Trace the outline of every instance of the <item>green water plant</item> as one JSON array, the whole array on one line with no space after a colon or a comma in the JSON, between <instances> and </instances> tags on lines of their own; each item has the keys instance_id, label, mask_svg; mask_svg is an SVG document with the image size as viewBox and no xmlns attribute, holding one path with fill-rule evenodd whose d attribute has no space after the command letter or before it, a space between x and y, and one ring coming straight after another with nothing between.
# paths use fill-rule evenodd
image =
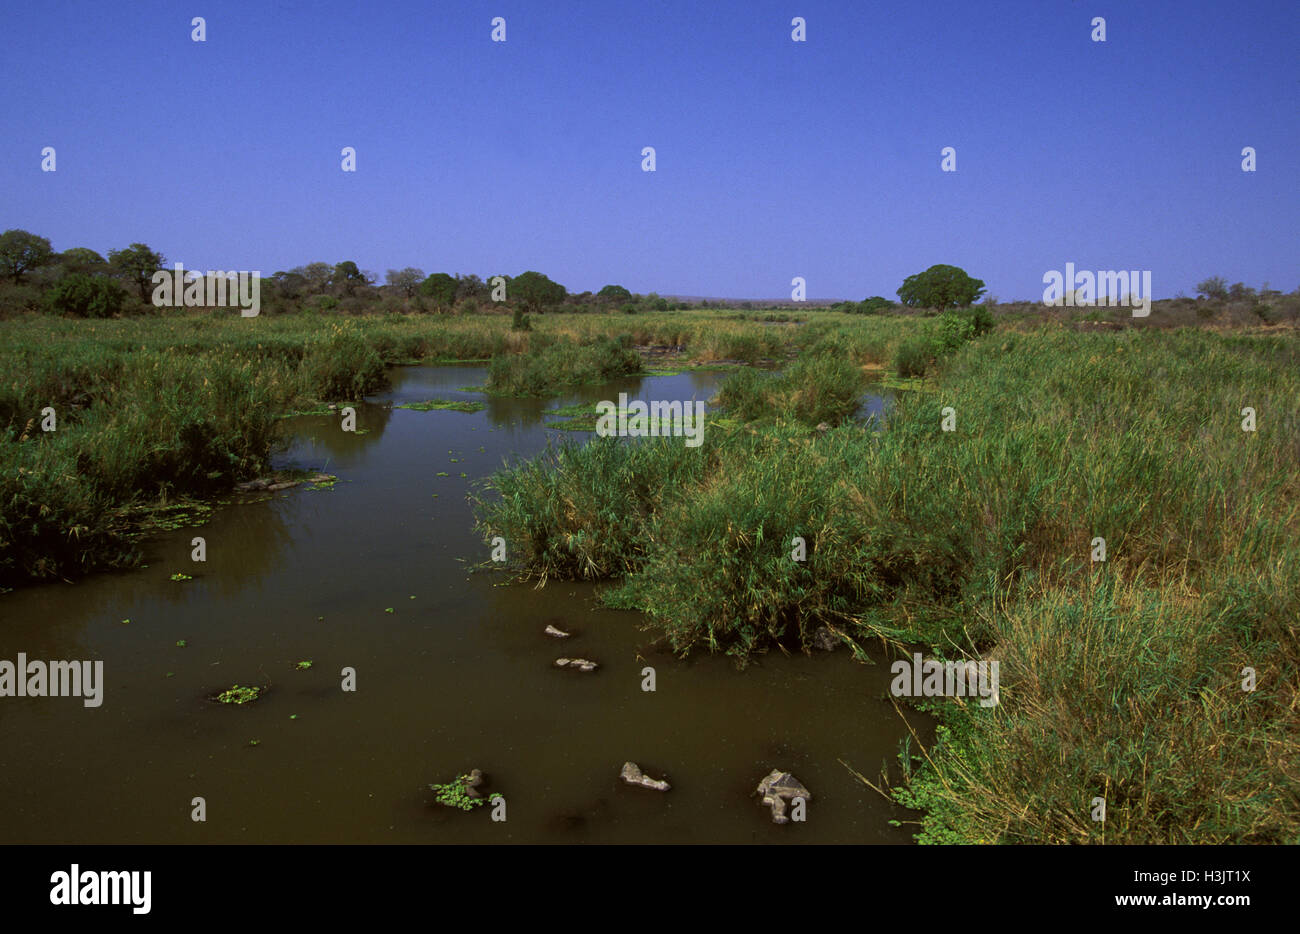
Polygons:
<instances>
[{"instance_id":1,"label":"green water plant","mask_svg":"<svg viewBox=\"0 0 1300 934\"><path fill-rule=\"evenodd\" d=\"M232 687L218 694L215 699L220 703L241 705L258 700L263 690L259 687L250 687L234 685Z\"/></svg>"},{"instance_id":2,"label":"green water plant","mask_svg":"<svg viewBox=\"0 0 1300 934\"><path fill-rule=\"evenodd\" d=\"M469 792L470 775L464 774L458 776L451 782L444 784L429 784L428 788L435 792L435 799L436 803L466 811L502 797L501 793L493 793L486 797L470 797Z\"/></svg>"}]
</instances>

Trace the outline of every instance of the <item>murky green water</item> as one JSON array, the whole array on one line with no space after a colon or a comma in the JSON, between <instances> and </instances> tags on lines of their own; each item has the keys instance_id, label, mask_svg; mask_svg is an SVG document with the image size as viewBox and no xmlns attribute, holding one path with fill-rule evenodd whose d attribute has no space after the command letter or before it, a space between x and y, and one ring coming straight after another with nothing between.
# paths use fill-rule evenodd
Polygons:
<instances>
[{"instance_id":1,"label":"murky green water","mask_svg":"<svg viewBox=\"0 0 1300 934\"><path fill-rule=\"evenodd\" d=\"M725 658L679 660L654 648L638 614L598 609L591 584L504 585L500 573L468 573L488 552L473 534L467 490L508 458L533 455L564 433L545 428L542 410L581 399L708 399L719 377L708 372L627 380L554 401L491 400L483 413L393 410L387 404L438 398L483 399L456 388L485 381L482 368L424 367L394 370L394 390L359 409L359 435L341 433L336 417L297 418L297 441L276 463L323 469L341 478L333 490L282 492L263 502L219 508L209 524L164 535L149 544L147 569L22 590L0 597L0 658L104 659L104 702L89 710L76 698L0 698L0 843L339 842L909 842L911 831L887 824L910 816L858 782L839 760L875 779L907 731L887 699L888 668L853 663L845 652L812 657L768 655L741 673ZM486 807L467 813L432 806L427 786L474 767L483 769L507 799L507 820L494 823ZM813 793L806 823L774 826L751 792L774 766L792 770ZM269 694L245 708L214 704L204 697L232 685L270 682ZM617 775L628 758L675 786L667 795L625 786ZM602 663L592 675L552 667L560 655L580 655ZM548 620L577 634L565 642L542 636ZM190 538L205 537L209 560L192 564ZM339 689L344 666L356 669L356 692ZM189 819L196 795L206 799L207 822ZM657 691L641 691L644 666L656 668Z\"/></svg>"}]
</instances>

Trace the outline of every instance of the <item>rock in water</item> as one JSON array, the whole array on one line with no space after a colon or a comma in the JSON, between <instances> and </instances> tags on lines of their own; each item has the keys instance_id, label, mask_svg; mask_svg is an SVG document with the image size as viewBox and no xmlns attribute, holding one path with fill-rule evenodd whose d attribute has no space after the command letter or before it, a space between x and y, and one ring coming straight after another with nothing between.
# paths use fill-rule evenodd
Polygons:
<instances>
[{"instance_id":1,"label":"rock in water","mask_svg":"<svg viewBox=\"0 0 1300 934\"><path fill-rule=\"evenodd\" d=\"M661 792L670 790L670 785L665 781L652 779L645 775L637 764L629 761L624 763L621 772L621 779L628 784L637 785Z\"/></svg>"},{"instance_id":2,"label":"rock in water","mask_svg":"<svg viewBox=\"0 0 1300 934\"><path fill-rule=\"evenodd\" d=\"M814 648L823 651L831 652L841 647L843 643L839 636L826 626L821 626L812 634L812 644Z\"/></svg>"},{"instance_id":3,"label":"rock in water","mask_svg":"<svg viewBox=\"0 0 1300 934\"><path fill-rule=\"evenodd\" d=\"M595 670L599 667L597 663L586 659L578 658L557 658L554 663L555 667L576 669L585 672L590 672Z\"/></svg>"},{"instance_id":4,"label":"rock in water","mask_svg":"<svg viewBox=\"0 0 1300 934\"><path fill-rule=\"evenodd\" d=\"M480 769L475 768L470 771L464 785L468 797L473 798L479 798L483 796L477 790L484 780L483 774Z\"/></svg>"},{"instance_id":5,"label":"rock in water","mask_svg":"<svg viewBox=\"0 0 1300 934\"><path fill-rule=\"evenodd\" d=\"M547 624L544 633L549 636L556 638L566 638L570 637L571 633L563 631L551 624Z\"/></svg>"},{"instance_id":6,"label":"rock in water","mask_svg":"<svg viewBox=\"0 0 1300 934\"><path fill-rule=\"evenodd\" d=\"M806 802L811 800L812 794L790 773L775 769L758 784L757 791L762 797L760 804L771 808L773 823L786 824L790 820L785 814L787 802L800 797Z\"/></svg>"}]
</instances>

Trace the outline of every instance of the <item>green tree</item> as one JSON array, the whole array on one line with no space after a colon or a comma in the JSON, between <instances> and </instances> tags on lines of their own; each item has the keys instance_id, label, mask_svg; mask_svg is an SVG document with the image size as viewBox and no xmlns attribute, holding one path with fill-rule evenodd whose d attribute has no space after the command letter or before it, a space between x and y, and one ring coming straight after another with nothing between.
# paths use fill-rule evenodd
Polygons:
<instances>
[{"instance_id":1,"label":"green tree","mask_svg":"<svg viewBox=\"0 0 1300 934\"><path fill-rule=\"evenodd\" d=\"M10 229L0 235L0 272L8 276L16 283L20 281L22 275L26 272L50 262L54 254L49 240L21 229Z\"/></svg>"},{"instance_id":2,"label":"green tree","mask_svg":"<svg viewBox=\"0 0 1300 934\"><path fill-rule=\"evenodd\" d=\"M330 281L331 285L342 290L346 294L351 296L359 285L366 285L366 277L356 265L354 261L344 261L335 265Z\"/></svg>"},{"instance_id":3,"label":"green tree","mask_svg":"<svg viewBox=\"0 0 1300 934\"><path fill-rule=\"evenodd\" d=\"M608 303L620 303L630 301L632 296L629 290L619 285L610 284L605 286L597 293L597 297Z\"/></svg>"},{"instance_id":4,"label":"green tree","mask_svg":"<svg viewBox=\"0 0 1300 934\"><path fill-rule=\"evenodd\" d=\"M74 247L64 251L56 256L56 262L63 266L66 272L71 273L79 272L84 273L107 272L108 268L107 260L95 251L85 247Z\"/></svg>"},{"instance_id":5,"label":"green tree","mask_svg":"<svg viewBox=\"0 0 1300 934\"><path fill-rule=\"evenodd\" d=\"M136 285L142 302L149 302L153 274L165 265L166 260L163 255L152 250L144 243L134 243L124 250L111 250L108 259L109 267L115 274Z\"/></svg>"},{"instance_id":6,"label":"green tree","mask_svg":"<svg viewBox=\"0 0 1300 934\"><path fill-rule=\"evenodd\" d=\"M45 293L44 300L48 308L55 313L74 315L78 317L106 318L119 313L127 296L117 283L106 277L74 272L63 278Z\"/></svg>"},{"instance_id":7,"label":"green tree","mask_svg":"<svg viewBox=\"0 0 1300 934\"><path fill-rule=\"evenodd\" d=\"M456 299L458 283L455 277L445 273L434 273L425 278L420 287L420 293L430 299L437 310L441 312L452 307Z\"/></svg>"},{"instance_id":8,"label":"green tree","mask_svg":"<svg viewBox=\"0 0 1300 934\"><path fill-rule=\"evenodd\" d=\"M920 273L907 277L897 293L903 303L911 307L931 307L939 309L941 313L949 307L964 307L973 304L986 290L983 281L971 277L963 270L952 265L937 264Z\"/></svg>"},{"instance_id":9,"label":"green tree","mask_svg":"<svg viewBox=\"0 0 1300 934\"><path fill-rule=\"evenodd\" d=\"M561 285L554 282L544 275L534 271L526 271L518 276L510 279L507 288L507 299L518 304L527 312L539 312L559 304L567 297L567 290Z\"/></svg>"}]
</instances>

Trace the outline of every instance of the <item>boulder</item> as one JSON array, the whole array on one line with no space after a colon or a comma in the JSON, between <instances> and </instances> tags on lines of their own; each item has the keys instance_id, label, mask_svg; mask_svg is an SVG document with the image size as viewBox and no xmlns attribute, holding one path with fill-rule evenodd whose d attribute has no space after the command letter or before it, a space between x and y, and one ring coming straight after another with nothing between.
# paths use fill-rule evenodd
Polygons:
<instances>
[{"instance_id":1,"label":"boulder","mask_svg":"<svg viewBox=\"0 0 1300 934\"><path fill-rule=\"evenodd\" d=\"M557 658L554 663L555 667L575 669L585 672L590 672L595 670L599 667L597 663L586 659L578 658Z\"/></svg>"},{"instance_id":2,"label":"boulder","mask_svg":"<svg viewBox=\"0 0 1300 934\"><path fill-rule=\"evenodd\" d=\"M792 774L775 768L758 784L757 793L761 795L761 804L771 808L773 823L786 824L789 820L785 813L787 802L801 797L805 802L811 801L812 795Z\"/></svg>"},{"instance_id":3,"label":"boulder","mask_svg":"<svg viewBox=\"0 0 1300 934\"><path fill-rule=\"evenodd\" d=\"M639 786L662 792L670 790L670 785L666 781L652 779L644 774L636 763L630 761L624 763L620 776L625 783Z\"/></svg>"},{"instance_id":4,"label":"boulder","mask_svg":"<svg viewBox=\"0 0 1300 934\"><path fill-rule=\"evenodd\" d=\"M571 636L571 633L563 631L551 624L547 624L544 631L546 635L556 638L567 638Z\"/></svg>"}]
</instances>

